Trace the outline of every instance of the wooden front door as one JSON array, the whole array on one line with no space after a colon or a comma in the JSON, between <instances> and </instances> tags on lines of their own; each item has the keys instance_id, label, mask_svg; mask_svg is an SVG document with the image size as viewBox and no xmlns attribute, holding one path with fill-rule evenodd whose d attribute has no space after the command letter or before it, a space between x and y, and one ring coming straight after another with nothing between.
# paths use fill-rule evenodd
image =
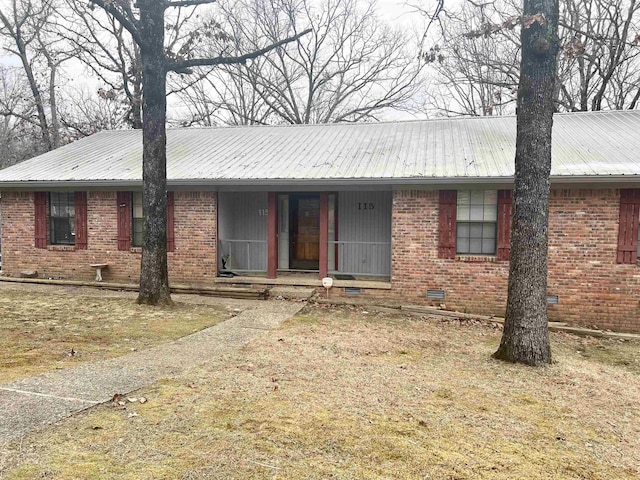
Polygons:
<instances>
[{"instance_id":1,"label":"wooden front door","mask_svg":"<svg viewBox=\"0 0 640 480\"><path fill-rule=\"evenodd\" d=\"M319 195L291 195L290 199L291 219L291 232L292 238L291 247L291 259L290 268L308 270L318 270L319 266L320 210L320 200Z\"/></svg>"}]
</instances>

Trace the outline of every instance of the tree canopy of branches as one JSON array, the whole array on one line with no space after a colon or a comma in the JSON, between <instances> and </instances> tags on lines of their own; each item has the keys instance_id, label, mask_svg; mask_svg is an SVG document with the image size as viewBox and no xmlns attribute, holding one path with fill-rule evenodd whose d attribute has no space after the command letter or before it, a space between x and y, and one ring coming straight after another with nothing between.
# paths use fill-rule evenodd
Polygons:
<instances>
[{"instance_id":1,"label":"tree canopy of branches","mask_svg":"<svg viewBox=\"0 0 640 480\"><path fill-rule=\"evenodd\" d=\"M640 5L637 0L565 0L560 4L559 25L560 49L554 98L556 111L577 111L636 108L640 95ZM515 27L522 16L522 6L518 0L497 0L487 3L466 2L457 11L450 11L440 20L444 26L437 40L438 60L432 63L431 68L437 79L437 86L431 94L430 107L449 115L489 115L514 113L519 72L520 40Z\"/></svg>"},{"instance_id":2,"label":"tree canopy of branches","mask_svg":"<svg viewBox=\"0 0 640 480\"><path fill-rule=\"evenodd\" d=\"M29 88L17 68L0 67L0 168L12 165L32 156L42 151L42 139L39 127L33 121L36 115L34 104L31 100Z\"/></svg>"},{"instance_id":3,"label":"tree canopy of branches","mask_svg":"<svg viewBox=\"0 0 640 480\"><path fill-rule=\"evenodd\" d=\"M304 31L240 55L196 56L195 47L198 33L188 36L184 41L167 44L165 40L165 14L168 9L193 7L203 4L212 3L212 0L177 0L171 1L139 0L134 7L127 1L90 0L91 4L101 8L115 19L128 32L139 51L142 76L143 193L144 237L142 252L140 286L138 302L148 304L170 304L171 300L168 279L166 239L167 188L166 171L166 110L167 72L189 72L192 68L230 64L240 64L264 54L284 44L295 40L308 31Z\"/></svg>"},{"instance_id":4,"label":"tree canopy of branches","mask_svg":"<svg viewBox=\"0 0 640 480\"><path fill-rule=\"evenodd\" d=\"M71 13L62 33L68 42L77 49L79 58L88 69L102 83L97 95L103 99L122 101L127 107L124 114L127 122L134 129L142 129L142 70L139 49L129 33L117 19L89 3L72 0L67 0L67 5Z\"/></svg>"},{"instance_id":5,"label":"tree canopy of branches","mask_svg":"<svg viewBox=\"0 0 640 480\"><path fill-rule=\"evenodd\" d=\"M352 0L331 0L320 2L309 0L258 0L235 2L223 5L223 17L220 21L231 25L231 48L234 54L258 48L264 38L273 43L280 38L293 36L305 28L310 28L312 33L279 47L270 55L242 64L225 66L204 79L196 89L185 91L182 96L191 111L190 123L210 123L220 122L236 124L277 123L300 124L375 120L385 109L408 109L425 81L423 75L426 61L419 51L420 45L412 42L405 33L392 29L379 20L375 11L375 3ZM220 39L214 35L205 37L209 49L219 50Z\"/></svg>"},{"instance_id":6,"label":"tree canopy of branches","mask_svg":"<svg viewBox=\"0 0 640 480\"><path fill-rule=\"evenodd\" d=\"M34 146L34 153L51 150L62 143L58 116L57 99L58 75L61 64L71 58L75 53L54 34L58 20L57 14L50 0L11 0L5 8L0 9L0 40L5 51L13 55L19 60L24 81L29 91L30 102L6 103L0 104L0 115L30 123L38 128L40 135L39 144Z\"/></svg>"}]
</instances>

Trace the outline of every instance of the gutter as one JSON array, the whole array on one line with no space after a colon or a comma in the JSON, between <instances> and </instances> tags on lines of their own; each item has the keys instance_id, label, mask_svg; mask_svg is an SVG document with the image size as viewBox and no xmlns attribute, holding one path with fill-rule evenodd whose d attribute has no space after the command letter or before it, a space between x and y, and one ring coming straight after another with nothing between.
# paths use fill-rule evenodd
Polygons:
<instances>
[{"instance_id":1,"label":"gutter","mask_svg":"<svg viewBox=\"0 0 640 480\"><path fill-rule=\"evenodd\" d=\"M379 186L384 185L393 187L414 186L468 185L509 184L514 184L514 176L500 176L498 177L441 177L375 178L341 178L303 179L187 179L167 180L167 186L182 189L192 189L200 187L206 187L210 189L239 186L256 187L283 187L296 186L300 187L359 186ZM80 187L93 189L112 190L120 188L142 189L142 180L61 180L59 181L0 181L0 190L27 190L44 189L48 190L65 189ZM640 185L640 174L636 175L600 175L550 176L551 184L635 184Z\"/></svg>"}]
</instances>

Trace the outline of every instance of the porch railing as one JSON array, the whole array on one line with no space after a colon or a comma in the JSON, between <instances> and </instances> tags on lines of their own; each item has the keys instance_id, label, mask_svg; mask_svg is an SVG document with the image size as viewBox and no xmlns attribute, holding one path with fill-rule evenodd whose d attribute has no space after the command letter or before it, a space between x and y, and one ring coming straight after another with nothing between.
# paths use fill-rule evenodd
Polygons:
<instances>
[{"instance_id":1,"label":"porch railing","mask_svg":"<svg viewBox=\"0 0 640 480\"><path fill-rule=\"evenodd\" d=\"M267 240L257 240L227 239L225 240L219 240L219 269L223 271L248 272L267 272Z\"/></svg>"},{"instance_id":2,"label":"porch railing","mask_svg":"<svg viewBox=\"0 0 640 480\"><path fill-rule=\"evenodd\" d=\"M344 241L329 241L329 256L330 260L329 273L338 274L379 276L390 276L391 254L391 242L366 242ZM337 263L335 257L337 254Z\"/></svg>"}]
</instances>

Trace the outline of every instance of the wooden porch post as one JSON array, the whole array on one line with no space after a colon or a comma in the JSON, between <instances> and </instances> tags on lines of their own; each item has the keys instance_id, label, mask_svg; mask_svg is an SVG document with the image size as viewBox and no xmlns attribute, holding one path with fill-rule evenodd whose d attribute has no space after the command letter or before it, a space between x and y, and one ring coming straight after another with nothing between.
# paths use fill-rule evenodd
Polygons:
<instances>
[{"instance_id":1,"label":"wooden porch post","mask_svg":"<svg viewBox=\"0 0 640 480\"><path fill-rule=\"evenodd\" d=\"M321 279L328 276L328 256L329 220L328 215L329 211L328 204L328 193L320 193L320 214L319 225L320 229L319 236L319 278Z\"/></svg>"},{"instance_id":2,"label":"wooden porch post","mask_svg":"<svg viewBox=\"0 0 640 480\"><path fill-rule=\"evenodd\" d=\"M268 196L267 243L268 256L267 271L267 278L277 278L278 254L278 239L277 235L278 219L278 197L276 192L268 192Z\"/></svg>"}]
</instances>

